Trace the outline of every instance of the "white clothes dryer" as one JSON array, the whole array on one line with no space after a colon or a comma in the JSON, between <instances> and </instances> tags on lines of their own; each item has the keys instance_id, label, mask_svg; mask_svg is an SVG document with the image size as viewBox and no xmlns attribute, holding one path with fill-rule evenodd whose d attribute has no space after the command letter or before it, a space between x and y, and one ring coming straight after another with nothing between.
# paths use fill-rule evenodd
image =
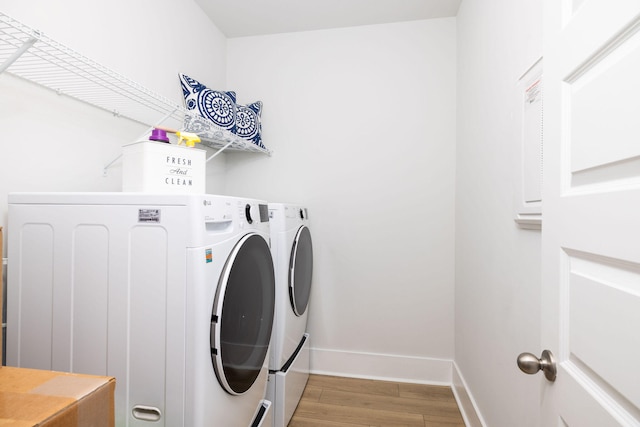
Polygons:
<instances>
[{"instance_id":1,"label":"white clothes dryer","mask_svg":"<svg viewBox=\"0 0 640 427\"><path fill-rule=\"evenodd\" d=\"M268 205L261 201L210 195L160 195L136 193L17 193L9 195L7 363L16 366L110 376L116 377L116 425L131 427L203 427L207 426L244 427L271 424L270 402L265 399L268 370L268 353L274 313L274 270L269 244Z\"/></svg>"},{"instance_id":2,"label":"white clothes dryer","mask_svg":"<svg viewBox=\"0 0 640 427\"><path fill-rule=\"evenodd\" d=\"M271 236L271 248L274 261L276 285L276 307L269 363L269 376L267 399L273 402L273 421L275 427L285 427L289 422L300 400L309 376L309 335L307 331L308 308L311 290L313 267L313 250L307 209L297 205L277 203L269 203L269 209Z\"/></svg>"}]
</instances>

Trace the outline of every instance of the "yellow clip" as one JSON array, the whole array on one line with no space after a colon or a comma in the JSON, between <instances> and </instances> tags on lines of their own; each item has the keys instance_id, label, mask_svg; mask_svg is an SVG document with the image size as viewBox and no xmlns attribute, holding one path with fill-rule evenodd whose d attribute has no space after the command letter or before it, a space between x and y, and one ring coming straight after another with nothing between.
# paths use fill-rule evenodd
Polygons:
<instances>
[{"instance_id":1,"label":"yellow clip","mask_svg":"<svg viewBox=\"0 0 640 427\"><path fill-rule=\"evenodd\" d=\"M181 132L180 131L176 132L176 134L179 138L178 143L178 145L181 145L184 140L186 146L189 147L194 147L196 143L200 143L201 141L199 137L195 133L185 132Z\"/></svg>"}]
</instances>

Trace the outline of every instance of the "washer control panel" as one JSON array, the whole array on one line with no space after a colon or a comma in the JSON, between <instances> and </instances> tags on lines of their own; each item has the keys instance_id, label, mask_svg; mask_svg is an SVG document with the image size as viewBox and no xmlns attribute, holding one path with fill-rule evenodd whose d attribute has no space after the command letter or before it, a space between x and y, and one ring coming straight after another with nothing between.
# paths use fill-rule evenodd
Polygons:
<instances>
[{"instance_id":1,"label":"washer control panel","mask_svg":"<svg viewBox=\"0 0 640 427\"><path fill-rule=\"evenodd\" d=\"M255 221L261 222L268 222L269 218L268 205L264 204L254 204L246 203L244 211L245 217L248 223L251 224Z\"/></svg>"}]
</instances>

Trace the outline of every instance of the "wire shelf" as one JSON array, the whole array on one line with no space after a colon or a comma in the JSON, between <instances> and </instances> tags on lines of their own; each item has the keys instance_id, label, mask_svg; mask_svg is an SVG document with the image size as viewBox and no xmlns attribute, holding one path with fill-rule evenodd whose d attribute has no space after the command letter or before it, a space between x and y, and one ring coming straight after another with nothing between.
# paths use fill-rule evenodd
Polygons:
<instances>
[{"instance_id":1,"label":"wire shelf","mask_svg":"<svg viewBox=\"0 0 640 427\"><path fill-rule=\"evenodd\" d=\"M171 127L182 128L186 114L189 114L182 105L176 104L167 98L153 92L139 84L53 40L42 33L23 24L0 12L0 73L6 71L11 74L91 105L145 125L151 128L164 123ZM260 152L270 154L269 150L262 148L227 131L223 131L224 139L202 139L202 144L215 149L228 149L242 151Z\"/></svg>"}]
</instances>

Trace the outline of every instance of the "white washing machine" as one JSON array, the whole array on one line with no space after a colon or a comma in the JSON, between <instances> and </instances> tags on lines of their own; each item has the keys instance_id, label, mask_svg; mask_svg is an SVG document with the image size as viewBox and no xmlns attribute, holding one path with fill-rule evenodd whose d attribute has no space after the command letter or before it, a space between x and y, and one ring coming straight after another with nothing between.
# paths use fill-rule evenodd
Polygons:
<instances>
[{"instance_id":1,"label":"white washing machine","mask_svg":"<svg viewBox=\"0 0 640 427\"><path fill-rule=\"evenodd\" d=\"M123 193L60 193L38 194L19 193L9 195L7 365L111 376L116 377L116 426L148 427L258 426L271 424L270 402L265 398L268 373L268 352L274 313L274 270L269 244L268 205L260 201L209 195L163 195Z\"/></svg>"},{"instance_id":2,"label":"white washing machine","mask_svg":"<svg viewBox=\"0 0 640 427\"><path fill-rule=\"evenodd\" d=\"M273 404L273 422L275 427L285 427L289 422L298 404L309 377L309 335L307 331L308 307L311 289L313 266L313 250L307 209L302 206L278 203L269 203L269 209L271 236L271 248L274 262L276 285L276 307L269 363L269 379L267 397Z\"/></svg>"}]
</instances>

